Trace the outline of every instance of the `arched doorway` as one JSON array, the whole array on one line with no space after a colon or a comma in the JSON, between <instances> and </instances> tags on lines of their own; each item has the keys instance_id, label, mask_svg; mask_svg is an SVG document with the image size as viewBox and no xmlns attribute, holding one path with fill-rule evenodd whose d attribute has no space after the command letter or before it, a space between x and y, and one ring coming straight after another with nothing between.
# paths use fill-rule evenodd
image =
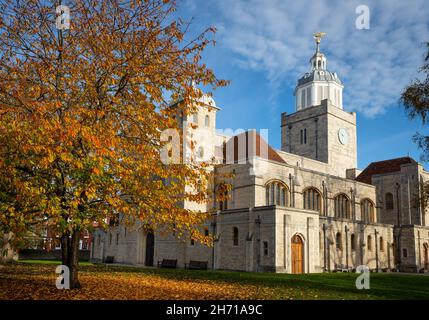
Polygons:
<instances>
[{"instance_id":1,"label":"arched doorway","mask_svg":"<svg viewBox=\"0 0 429 320\"><path fill-rule=\"evenodd\" d=\"M424 269L429 269L429 247L427 243L424 243L423 246L423 252L424 250L423 254L424 262L423 260Z\"/></svg>"},{"instance_id":2,"label":"arched doorway","mask_svg":"<svg viewBox=\"0 0 429 320\"><path fill-rule=\"evenodd\" d=\"M147 236L146 237L146 247L145 262L145 266L153 266L154 258L154 236L153 232L148 232Z\"/></svg>"},{"instance_id":3,"label":"arched doorway","mask_svg":"<svg viewBox=\"0 0 429 320\"><path fill-rule=\"evenodd\" d=\"M294 235L292 238L291 243L291 253L292 273L295 274L302 274L304 271L304 250L303 242L302 238L298 235Z\"/></svg>"}]
</instances>

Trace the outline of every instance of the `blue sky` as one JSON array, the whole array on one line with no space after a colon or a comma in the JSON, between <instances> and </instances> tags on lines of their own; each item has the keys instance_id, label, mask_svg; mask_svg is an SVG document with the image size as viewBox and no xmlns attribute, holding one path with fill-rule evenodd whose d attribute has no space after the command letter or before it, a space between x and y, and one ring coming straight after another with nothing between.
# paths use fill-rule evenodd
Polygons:
<instances>
[{"instance_id":1,"label":"blue sky","mask_svg":"<svg viewBox=\"0 0 429 320\"><path fill-rule=\"evenodd\" d=\"M422 65L425 52L424 42L429 40L429 7L425 0L345 1L301 0L178 0L178 14L185 19L193 18L192 31L200 31L209 26L215 26L218 30L215 36L217 45L208 49L204 55L204 62L215 71L218 77L230 80L231 84L214 92L214 99L222 110L218 113L217 128L269 129L269 143L276 148L280 148L280 116L282 112L294 113L294 99L293 92L297 79L310 68L308 62L315 49L312 33L323 30L328 35L322 40L321 49L328 57L327 69L338 73L345 86L343 95L344 109L357 112L358 166L363 169L371 162L409 155L419 160L420 152L411 139L415 132L429 133L418 120L410 121L398 101L402 90L414 78L418 76L418 69ZM370 8L370 30L360 30L356 28L356 7L363 4Z\"/></svg>"}]
</instances>

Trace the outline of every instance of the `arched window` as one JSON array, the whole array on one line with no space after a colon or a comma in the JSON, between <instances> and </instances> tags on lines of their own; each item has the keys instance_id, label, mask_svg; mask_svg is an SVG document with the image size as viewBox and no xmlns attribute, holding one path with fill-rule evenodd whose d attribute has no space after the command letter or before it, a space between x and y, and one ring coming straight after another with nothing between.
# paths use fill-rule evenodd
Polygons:
<instances>
[{"instance_id":1,"label":"arched window","mask_svg":"<svg viewBox=\"0 0 429 320\"><path fill-rule=\"evenodd\" d=\"M379 240L379 245L380 251L384 251L384 242L383 237L380 237Z\"/></svg>"},{"instance_id":2,"label":"arched window","mask_svg":"<svg viewBox=\"0 0 429 320\"><path fill-rule=\"evenodd\" d=\"M355 234L351 234L351 239L350 237L351 245L351 250L354 251L356 250L356 239Z\"/></svg>"},{"instance_id":3,"label":"arched window","mask_svg":"<svg viewBox=\"0 0 429 320\"><path fill-rule=\"evenodd\" d=\"M362 221L367 222L374 223L375 221L374 208L374 204L369 199L365 199L361 201L361 217Z\"/></svg>"},{"instance_id":4,"label":"arched window","mask_svg":"<svg viewBox=\"0 0 429 320\"><path fill-rule=\"evenodd\" d=\"M321 195L319 191L315 188L311 187L305 190L303 194L304 208L305 209L317 211L320 213L321 211Z\"/></svg>"},{"instance_id":5,"label":"arched window","mask_svg":"<svg viewBox=\"0 0 429 320\"><path fill-rule=\"evenodd\" d=\"M273 181L266 185L266 205L272 205L287 206L288 204L288 191L287 186L283 183L279 181Z\"/></svg>"},{"instance_id":6,"label":"arched window","mask_svg":"<svg viewBox=\"0 0 429 320\"><path fill-rule=\"evenodd\" d=\"M234 246L238 246L238 241L239 237L238 239L239 234L238 233L238 229L237 227L233 227L233 244Z\"/></svg>"},{"instance_id":7,"label":"arched window","mask_svg":"<svg viewBox=\"0 0 429 320\"><path fill-rule=\"evenodd\" d=\"M336 235L336 248L339 250L343 249L342 248L342 237L340 232L339 231Z\"/></svg>"},{"instance_id":8,"label":"arched window","mask_svg":"<svg viewBox=\"0 0 429 320\"><path fill-rule=\"evenodd\" d=\"M368 235L367 240L367 245L368 251L372 251L372 239L371 235Z\"/></svg>"},{"instance_id":9,"label":"arched window","mask_svg":"<svg viewBox=\"0 0 429 320\"><path fill-rule=\"evenodd\" d=\"M206 115L205 118L205 127L209 127L210 125L210 119L208 115Z\"/></svg>"},{"instance_id":10,"label":"arched window","mask_svg":"<svg viewBox=\"0 0 429 320\"><path fill-rule=\"evenodd\" d=\"M344 194L338 194L334 199L334 207L335 217L342 218L350 218L350 202L348 197Z\"/></svg>"},{"instance_id":11,"label":"arched window","mask_svg":"<svg viewBox=\"0 0 429 320\"><path fill-rule=\"evenodd\" d=\"M393 194L389 192L390 193L386 193L385 200L386 205L385 208L389 210L392 209L394 209Z\"/></svg>"}]
</instances>

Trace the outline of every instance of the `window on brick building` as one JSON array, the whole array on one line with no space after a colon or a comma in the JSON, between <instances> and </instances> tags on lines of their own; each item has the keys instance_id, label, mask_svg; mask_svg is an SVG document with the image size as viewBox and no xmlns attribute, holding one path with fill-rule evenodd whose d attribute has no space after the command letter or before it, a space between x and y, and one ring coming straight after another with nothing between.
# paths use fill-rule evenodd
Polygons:
<instances>
[{"instance_id":1,"label":"window on brick building","mask_svg":"<svg viewBox=\"0 0 429 320\"><path fill-rule=\"evenodd\" d=\"M343 249L342 248L342 236L340 232L339 231L336 235L336 248L339 250Z\"/></svg>"},{"instance_id":2,"label":"window on brick building","mask_svg":"<svg viewBox=\"0 0 429 320\"><path fill-rule=\"evenodd\" d=\"M386 194L385 199L386 205L385 203L385 208L391 210L389 209L394 209L394 207L393 194L389 192L389 193Z\"/></svg>"},{"instance_id":3,"label":"window on brick building","mask_svg":"<svg viewBox=\"0 0 429 320\"><path fill-rule=\"evenodd\" d=\"M239 240L239 236L238 229L237 227L233 227L233 244L234 246L238 246Z\"/></svg>"},{"instance_id":4,"label":"window on brick building","mask_svg":"<svg viewBox=\"0 0 429 320\"><path fill-rule=\"evenodd\" d=\"M301 129L300 132L300 143L303 144L307 144L307 132L306 127L305 129Z\"/></svg>"},{"instance_id":5,"label":"window on brick building","mask_svg":"<svg viewBox=\"0 0 429 320\"><path fill-rule=\"evenodd\" d=\"M351 245L351 250L354 251L356 250L356 239L355 234L351 234L351 239L350 237Z\"/></svg>"},{"instance_id":6,"label":"window on brick building","mask_svg":"<svg viewBox=\"0 0 429 320\"><path fill-rule=\"evenodd\" d=\"M263 244L263 248L264 256L268 256L268 241L264 241Z\"/></svg>"}]
</instances>

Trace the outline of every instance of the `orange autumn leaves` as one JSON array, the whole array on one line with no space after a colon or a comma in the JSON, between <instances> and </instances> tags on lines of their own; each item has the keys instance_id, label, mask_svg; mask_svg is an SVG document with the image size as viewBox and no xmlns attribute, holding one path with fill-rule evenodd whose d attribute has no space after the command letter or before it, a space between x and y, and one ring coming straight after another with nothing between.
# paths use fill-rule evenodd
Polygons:
<instances>
[{"instance_id":1,"label":"orange autumn leaves","mask_svg":"<svg viewBox=\"0 0 429 320\"><path fill-rule=\"evenodd\" d=\"M197 300L210 299L216 300L223 299L268 299L272 297L274 291L270 288L253 285L201 279L179 279L148 273L136 272L132 270L118 272L115 268L97 267L82 267L80 274L82 289L78 290L58 290L55 285L55 266L39 265L16 265L12 266L0 266L0 300L18 299L23 300L106 300L122 300L127 299L152 300L157 299L162 300L199 299Z\"/></svg>"},{"instance_id":2,"label":"orange autumn leaves","mask_svg":"<svg viewBox=\"0 0 429 320\"><path fill-rule=\"evenodd\" d=\"M177 204L189 199L201 203L212 199L211 174L206 170L207 164L177 165L164 165L159 158L161 148L160 131L169 128L180 128L173 118L177 111L169 109L169 97L184 96L185 104L177 106L184 113L194 112L189 102L195 101L199 93L190 85L193 81L215 88L226 84L201 62L201 53L212 41L208 39L214 30L210 28L194 39L185 35L188 25L181 20L169 22L171 13L175 11L175 2L157 0L145 1L103 1L77 0L70 8L72 14L71 29L59 32L55 27L55 8L43 6L38 0L29 1L17 6L14 0L7 0L0 10L0 100L0 223L2 231L25 232L32 224L48 223L60 234L68 234L90 228L96 223L101 226L121 212L130 224L140 219L147 228L168 231L175 229L176 234L191 234L195 239L207 243L211 241L201 233L199 227L209 214L181 208Z\"/></svg>"}]
</instances>

